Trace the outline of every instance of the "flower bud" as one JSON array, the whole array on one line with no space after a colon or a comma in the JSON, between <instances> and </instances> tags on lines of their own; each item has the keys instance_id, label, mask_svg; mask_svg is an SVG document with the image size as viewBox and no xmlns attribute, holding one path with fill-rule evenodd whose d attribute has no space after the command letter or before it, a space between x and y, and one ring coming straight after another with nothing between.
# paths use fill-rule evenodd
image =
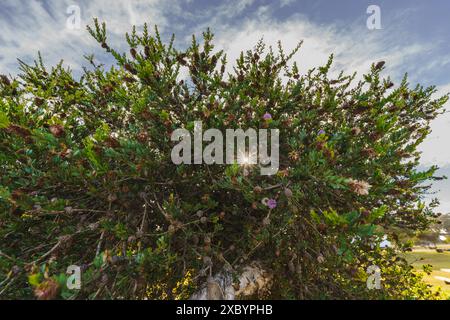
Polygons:
<instances>
[{"instance_id":1,"label":"flower bud","mask_svg":"<svg viewBox=\"0 0 450 320\"><path fill-rule=\"evenodd\" d=\"M262 188L259 186L255 186L253 190L255 193L261 193L262 192Z\"/></svg>"},{"instance_id":2,"label":"flower bud","mask_svg":"<svg viewBox=\"0 0 450 320\"><path fill-rule=\"evenodd\" d=\"M293 195L292 189L291 191L289 188L285 188L284 191L284 193L287 198L291 198Z\"/></svg>"}]
</instances>

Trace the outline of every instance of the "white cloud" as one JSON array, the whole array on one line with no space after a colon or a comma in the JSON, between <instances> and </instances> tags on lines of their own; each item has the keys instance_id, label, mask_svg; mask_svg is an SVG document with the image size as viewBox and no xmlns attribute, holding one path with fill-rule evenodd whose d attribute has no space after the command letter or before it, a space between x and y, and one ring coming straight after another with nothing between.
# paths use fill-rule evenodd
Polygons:
<instances>
[{"instance_id":1,"label":"white cloud","mask_svg":"<svg viewBox=\"0 0 450 320\"><path fill-rule=\"evenodd\" d=\"M217 48L226 50L231 62L237 58L240 52L254 46L259 38L264 38L265 42L276 48L276 41L281 40L284 48L287 52L293 49L300 40L304 41L296 60L302 71L325 64L330 54L335 53L335 71L343 71L350 74L356 71L360 75L369 70L371 64L380 60L385 60L387 68L385 75L389 74L398 80L403 76L405 59L413 58L429 50L429 46L417 43L410 43L404 46L396 43L397 36L390 35L384 30L369 31L363 23L357 23L350 25L344 30L333 24L324 25L311 22L302 15L294 15L283 21L274 20L266 6L256 12L255 19L248 19L240 24L233 26L219 24L219 28L215 28Z\"/></svg>"},{"instance_id":2,"label":"white cloud","mask_svg":"<svg viewBox=\"0 0 450 320\"><path fill-rule=\"evenodd\" d=\"M441 115L434 120L431 125L432 131L431 133L419 148L422 152L422 163L429 166L435 164L442 166L450 164L450 146L449 142L450 132L450 103L448 102L444 107L449 111L442 115ZM450 92L450 84L438 87L438 90L434 97L440 97Z\"/></svg>"},{"instance_id":3,"label":"white cloud","mask_svg":"<svg viewBox=\"0 0 450 320\"><path fill-rule=\"evenodd\" d=\"M139 26L148 21L159 26L162 31L167 25L167 21L163 12L170 9L174 11L177 6L177 1L137 0L132 2L99 0L95 1L48 1L46 6L43 1L15 1L7 0L1 4L4 18L0 19L0 28L3 32L0 36L0 42L2 49L0 63L0 71L4 73L8 72L17 73L16 57L31 63L40 50L48 65L54 65L63 57L65 64L78 71L84 63L83 54L92 53L98 51L98 46L87 32L85 26L91 24L94 17L107 22L108 35L113 46L124 46L124 34L130 30L133 23ZM66 27L66 22L70 15L67 12L67 7L79 4L81 11L81 30L71 30ZM7 18L8 13L5 8L11 12Z\"/></svg>"},{"instance_id":4,"label":"white cloud","mask_svg":"<svg viewBox=\"0 0 450 320\"><path fill-rule=\"evenodd\" d=\"M335 53L335 72L343 71L349 74L355 71L360 75L369 70L371 64L380 60L385 60L387 68L384 74L391 75L393 79L399 81L403 76L403 72L410 71L412 78L417 79L414 75L415 70L405 70L404 61L427 54L431 46L413 42L402 47L395 40L403 35L386 36L386 33L373 32L355 24L345 32L332 25L318 25L310 22L302 16L298 15L281 22L274 21L267 12L260 12L258 17L233 28L225 26L216 32L217 36L216 41L218 49L224 49L228 56L230 61L237 59L241 51L253 47L260 38L275 48L277 41L281 40L286 52L291 51L300 40L304 41L299 53L295 59L303 72L311 68L324 65L331 53ZM446 113L435 120L432 124L432 133L421 147L423 154L423 164L450 164L450 147L447 140L450 135L450 114ZM439 87L436 98L450 92L450 84ZM419 67L422 75L423 69L432 68L428 65Z\"/></svg>"},{"instance_id":5,"label":"white cloud","mask_svg":"<svg viewBox=\"0 0 450 320\"><path fill-rule=\"evenodd\" d=\"M298 15L284 21L278 22L272 19L267 10L260 10L257 19L248 20L231 28L227 25L216 31L216 41L218 49L224 49L228 56L230 61L237 59L241 51L253 47L260 38L275 48L277 41L281 40L286 52L291 51L300 40L304 40L303 45L295 59L303 72L311 68L324 65L331 53L335 53L335 73L344 70L347 74L357 71L359 76L369 70L371 64L380 60L386 61L386 70L383 75L390 75L397 83L402 78L404 73L408 71L411 79L421 79L423 74L437 65L442 65L447 62L442 60L438 62L417 66L411 70L404 69L412 65L404 62L409 59L413 61L417 58L428 54L433 47L412 41L406 45L400 45L403 34L390 35L385 32L372 32L355 24L344 31L333 25L318 25L308 21L305 17ZM448 113L436 119L432 124L432 133L419 149L423 151L422 164L427 165L435 164L442 165L450 164L450 148L447 140L450 135L450 114ZM442 212L450 212L450 193L446 192L450 186L445 183L440 183L439 187L444 191L437 190L436 196L442 201L438 209ZM450 92L450 84L439 87L436 98ZM446 106L449 110L450 103Z\"/></svg>"},{"instance_id":6,"label":"white cloud","mask_svg":"<svg viewBox=\"0 0 450 320\"><path fill-rule=\"evenodd\" d=\"M48 65L53 65L63 58L66 64L79 71L84 63L83 54L101 52L95 42L87 33L84 26L91 23L94 16L107 23L108 35L113 46L119 48L125 48L124 33L130 30L132 23L142 26L144 22L158 25L161 31L197 33L211 27L216 36L216 48L225 50L228 55L229 61L234 62L240 52L254 46L261 37L276 50L276 41L281 40L286 52L291 51L300 40L305 40L296 59L302 71L325 64L331 52L335 54L335 71L344 70L347 74L357 71L360 75L368 70L371 63L385 59L387 68L385 75L391 75L396 82L402 77L404 72L409 71L412 79L420 79L435 68L441 68L450 62L449 55L433 60L429 56L434 44L414 41L409 30L399 28L405 18L405 12L395 19L397 25L395 34L387 29L369 31L366 26L364 16L344 27L333 24L320 24L309 21L305 15L295 14L281 21L275 19L271 5L260 6L244 16L242 14L255 6L255 0L235 0L212 7L200 8L189 0L182 1L170 0L149 0L119 1L106 0L86 1L45 1L31 1L3 0L0 24L1 34L0 73L17 73L17 57L30 62L36 55L37 51L41 51ZM450 114L445 114L432 123L433 132L421 147L424 165L437 164L444 165L450 163L450 150L447 138L450 133ZM67 18L66 7L79 3L81 7L82 30L72 31L65 28ZM444 94L450 91L450 84L439 87L439 94ZM413 63L426 56L429 62L418 65ZM187 25L177 22L180 17L193 24ZM192 10L184 10L183 3L192 6ZM283 0L281 6L291 4L291 0ZM450 203L450 199L444 199L444 203ZM187 43L191 38L184 38Z\"/></svg>"}]
</instances>

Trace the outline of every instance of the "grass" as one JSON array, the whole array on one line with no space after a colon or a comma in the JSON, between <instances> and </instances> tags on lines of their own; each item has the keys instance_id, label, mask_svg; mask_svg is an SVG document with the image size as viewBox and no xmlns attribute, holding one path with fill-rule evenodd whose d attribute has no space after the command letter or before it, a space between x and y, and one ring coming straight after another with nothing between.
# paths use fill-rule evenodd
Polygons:
<instances>
[{"instance_id":1,"label":"grass","mask_svg":"<svg viewBox=\"0 0 450 320\"><path fill-rule=\"evenodd\" d=\"M422 248L417 248L406 255L406 259L411 263L416 270L423 272L422 266L427 264L431 265L433 268L432 274L428 275L424 273L424 281L433 286L434 289L441 288L443 292L447 295L447 298L450 298L450 285L441 280L436 279L435 276L439 276L443 277L450 278L450 273L442 271L440 269L450 269L450 252L448 251L441 253L436 252L435 250Z\"/></svg>"}]
</instances>

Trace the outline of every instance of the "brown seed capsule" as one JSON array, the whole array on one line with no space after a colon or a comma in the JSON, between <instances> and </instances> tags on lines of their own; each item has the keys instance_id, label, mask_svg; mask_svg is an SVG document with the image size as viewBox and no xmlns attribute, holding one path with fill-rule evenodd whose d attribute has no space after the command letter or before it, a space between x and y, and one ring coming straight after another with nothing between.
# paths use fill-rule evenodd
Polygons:
<instances>
[{"instance_id":1,"label":"brown seed capsule","mask_svg":"<svg viewBox=\"0 0 450 320\"><path fill-rule=\"evenodd\" d=\"M132 66L130 64L126 63L125 65L124 63L124 69L128 71L134 75L138 73L137 72L136 69Z\"/></svg>"},{"instance_id":2,"label":"brown seed capsule","mask_svg":"<svg viewBox=\"0 0 450 320\"><path fill-rule=\"evenodd\" d=\"M285 188L284 191L284 193L287 198L291 198L293 195L292 189L291 191L289 188Z\"/></svg>"},{"instance_id":3,"label":"brown seed capsule","mask_svg":"<svg viewBox=\"0 0 450 320\"><path fill-rule=\"evenodd\" d=\"M120 145L119 141L113 137L109 136L111 137L107 137L104 142L107 147L114 148L118 148Z\"/></svg>"},{"instance_id":4,"label":"brown seed capsule","mask_svg":"<svg viewBox=\"0 0 450 320\"><path fill-rule=\"evenodd\" d=\"M11 84L10 81L7 76L2 74L1 76L0 74L0 79L3 84L7 86L9 86Z\"/></svg>"},{"instance_id":5,"label":"brown seed capsule","mask_svg":"<svg viewBox=\"0 0 450 320\"><path fill-rule=\"evenodd\" d=\"M318 226L318 230L321 232L327 231L326 230L327 228L326 224L322 223L321 222Z\"/></svg>"},{"instance_id":6,"label":"brown seed capsule","mask_svg":"<svg viewBox=\"0 0 450 320\"><path fill-rule=\"evenodd\" d=\"M325 260L323 256L324 255L320 255L317 257L317 261L320 263L323 263Z\"/></svg>"},{"instance_id":7,"label":"brown seed capsule","mask_svg":"<svg viewBox=\"0 0 450 320\"><path fill-rule=\"evenodd\" d=\"M54 135L53 136L58 138L61 137L64 133L64 129L62 125L51 125L49 128L50 132Z\"/></svg>"},{"instance_id":8,"label":"brown seed capsule","mask_svg":"<svg viewBox=\"0 0 450 320\"><path fill-rule=\"evenodd\" d=\"M394 85L394 83L389 81L390 82L388 82L385 84L385 88L388 89L392 88Z\"/></svg>"},{"instance_id":9,"label":"brown seed capsule","mask_svg":"<svg viewBox=\"0 0 450 320\"><path fill-rule=\"evenodd\" d=\"M351 129L352 136L353 135L359 135L361 131L362 130L358 127L355 127Z\"/></svg>"},{"instance_id":10,"label":"brown seed capsule","mask_svg":"<svg viewBox=\"0 0 450 320\"><path fill-rule=\"evenodd\" d=\"M65 213L69 214L73 213L73 208L71 207L65 207L64 209Z\"/></svg>"},{"instance_id":11,"label":"brown seed capsule","mask_svg":"<svg viewBox=\"0 0 450 320\"><path fill-rule=\"evenodd\" d=\"M259 186L255 186L253 190L255 193L261 193L262 192L262 188Z\"/></svg>"},{"instance_id":12,"label":"brown seed capsule","mask_svg":"<svg viewBox=\"0 0 450 320\"><path fill-rule=\"evenodd\" d=\"M288 267L288 268L291 273L295 273L295 266L292 260L290 262L289 260Z\"/></svg>"},{"instance_id":13,"label":"brown seed capsule","mask_svg":"<svg viewBox=\"0 0 450 320\"><path fill-rule=\"evenodd\" d=\"M361 216L365 218L366 218L370 215L370 211L365 209L363 211L362 209Z\"/></svg>"},{"instance_id":14,"label":"brown seed capsule","mask_svg":"<svg viewBox=\"0 0 450 320\"><path fill-rule=\"evenodd\" d=\"M132 83L137 81L133 78L125 76L124 78L123 76L123 80L128 83Z\"/></svg>"},{"instance_id":15,"label":"brown seed capsule","mask_svg":"<svg viewBox=\"0 0 450 320\"><path fill-rule=\"evenodd\" d=\"M380 139L381 138L381 134L380 134L376 132L373 133L369 135L371 136L369 136L372 141L374 142Z\"/></svg>"},{"instance_id":16,"label":"brown seed capsule","mask_svg":"<svg viewBox=\"0 0 450 320\"><path fill-rule=\"evenodd\" d=\"M385 64L385 61L380 61L375 65L375 69L378 70L382 69Z\"/></svg>"},{"instance_id":17,"label":"brown seed capsule","mask_svg":"<svg viewBox=\"0 0 450 320\"><path fill-rule=\"evenodd\" d=\"M108 202L113 202L117 200L117 195L115 194L112 194L108 195L108 199L107 197Z\"/></svg>"},{"instance_id":18,"label":"brown seed capsule","mask_svg":"<svg viewBox=\"0 0 450 320\"><path fill-rule=\"evenodd\" d=\"M138 135L137 139L138 139L139 142L143 143L147 142L148 137L148 133L145 131L141 131Z\"/></svg>"},{"instance_id":19,"label":"brown seed capsule","mask_svg":"<svg viewBox=\"0 0 450 320\"><path fill-rule=\"evenodd\" d=\"M182 58L177 58L177 62L178 61L180 65L186 66L187 64L186 60Z\"/></svg>"},{"instance_id":20,"label":"brown seed capsule","mask_svg":"<svg viewBox=\"0 0 450 320\"><path fill-rule=\"evenodd\" d=\"M36 106L40 106L44 103L44 99L43 99L39 97L35 97L34 102Z\"/></svg>"},{"instance_id":21,"label":"brown seed capsule","mask_svg":"<svg viewBox=\"0 0 450 320\"><path fill-rule=\"evenodd\" d=\"M107 95L108 94L112 92L113 91L113 87L110 85L106 85L103 89L103 93Z\"/></svg>"},{"instance_id":22,"label":"brown seed capsule","mask_svg":"<svg viewBox=\"0 0 450 320\"><path fill-rule=\"evenodd\" d=\"M148 58L150 55L150 48L149 46L145 46L144 49L145 56Z\"/></svg>"},{"instance_id":23,"label":"brown seed capsule","mask_svg":"<svg viewBox=\"0 0 450 320\"><path fill-rule=\"evenodd\" d=\"M319 150L323 150L323 149L325 146L325 142L321 141L318 141L316 144L317 149Z\"/></svg>"},{"instance_id":24,"label":"brown seed capsule","mask_svg":"<svg viewBox=\"0 0 450 320\"><path fill-rule=\"evenodd\" d=\"M19 266L15 265L14 265L11 270L11 271L13 275L18 275L16 274L20 273L21 269Z\"/></svg>"},{"instance_id":25,"label":"brown seed capsule","mask_svg":"<svg viewBox=\"0 0 450 320\"><path fill-rule=\"evenodd\" d=\"M205 217L201 217L200 222L204 224L206 224L208 221L209 220Z\"/></svg>"},{"instance_id":26,"label":"brown seed capsule","mask_svg":"<svg viewBox=\"0 0 450 320\"><path fill-rule=\"evenodd\" d=\"M368 158L372 158L376 156L377 155L376 151L372 148L367 148L362 150L362 155Z\"/></svg>"},{"instance_id":27,"label":"brown seed capsule","mask_svg":"<svg viewBox=\"0 0 450 320\"><path fill-rule=\"evenodd\" d=\"M196 216L199 218L203 217L203 211L202 210L198 210L196 213Z\"/></svg>"},{"instance_id":28,"label":"brown seed capsule","mask_svg":"<svg viewBox=\"0 0 450 320\"><path fill-rule=\"evenodd\" d=\"M135 59L136 59L136 57L137 53L135 48L131 48L130 51L131 56Z\"/></svg>"},{"instance_id":29,"label":"brown seed capsule","mask_svg":"<svg viewBox=\"0 0 450 320\"><path fill-rule=\"evenodd\" d=\"M214 55L211 59L211 65L214 67L216 65L217 61L217 56Z\"/></svg>"}]
</instances>

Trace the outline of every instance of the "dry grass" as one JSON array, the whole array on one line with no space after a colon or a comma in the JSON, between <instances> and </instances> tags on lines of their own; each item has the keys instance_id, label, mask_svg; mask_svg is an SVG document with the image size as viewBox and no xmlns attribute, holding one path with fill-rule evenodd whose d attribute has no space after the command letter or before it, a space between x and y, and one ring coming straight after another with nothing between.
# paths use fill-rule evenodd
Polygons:
<instances>
[{"instance_id":1,"label":"dry grass","mask_svg":"<svg viewBox=\"0 0 450 320\"><path fill-rule=\"evenodd\" d=\"M436 288L441 288L444 293L450 298L450 284L446 284L443 280L439 280L435 278L436 276L445 277L450 279L450 273L442 271L441 269L450 269L450 251L445 251L441 253L436 252L436 250L420 247L414 248L413 252L407 254L406 258L414 267L416 269L421 272L423 271L422 266L428 264L432 266L434 271L429 275L424 274L424 281ZM438 247L441 249L446 250L450 250L450 245L446 245Z\"/></svg>"}]
</instances>

